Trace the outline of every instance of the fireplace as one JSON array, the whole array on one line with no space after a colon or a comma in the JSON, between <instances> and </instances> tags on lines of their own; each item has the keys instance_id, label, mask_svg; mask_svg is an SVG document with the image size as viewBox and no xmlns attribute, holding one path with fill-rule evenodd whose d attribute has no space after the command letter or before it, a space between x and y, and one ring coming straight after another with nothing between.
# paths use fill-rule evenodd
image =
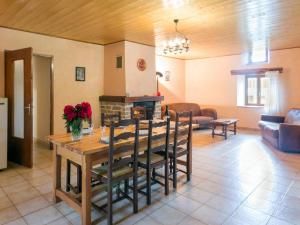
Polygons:
<instances>
[{"instance_id":1,"label":"fireplace","mask_svg":"<svg viewBox=\"0 0 300 225\"><path fill-rule=\"evenodd\" d=\"M142 106L146 108L146 118L149 119L161 118L161 101L163 101L164 97L162 96L140 96L136 97L116 96L111 96L103 95L105 96L100 96L99 100L100 100L100 111L106 114L114 114L118 112L122 113L121 114L121 118L123 119L127 119L131 118L131 108L137 106Z\"/></svg>"}]
</instances>

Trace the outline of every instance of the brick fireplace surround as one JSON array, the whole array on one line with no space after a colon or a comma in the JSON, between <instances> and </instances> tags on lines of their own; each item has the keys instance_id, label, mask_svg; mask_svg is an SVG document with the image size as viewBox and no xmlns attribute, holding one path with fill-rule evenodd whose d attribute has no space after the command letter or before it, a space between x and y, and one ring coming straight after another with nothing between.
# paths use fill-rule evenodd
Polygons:
<instances>
[{"instance_id":1,"label":"brick fireplace surround","mask_svg":"<svg viewBox=\"0 0 300 225\"><path fill-rule=\"evenodd\" d=\"M162 96L142 96L136 97L116 96L112 96L104 95L99 97L100 105L100 111L106 114L114 114L118 112L121 112L121 118L124 119L130 119L131 108L137 105L141 105L144 103L154 103L153 118L161 118L161 103L164 99L164 97Z\"/></svg>"}]
</instances>

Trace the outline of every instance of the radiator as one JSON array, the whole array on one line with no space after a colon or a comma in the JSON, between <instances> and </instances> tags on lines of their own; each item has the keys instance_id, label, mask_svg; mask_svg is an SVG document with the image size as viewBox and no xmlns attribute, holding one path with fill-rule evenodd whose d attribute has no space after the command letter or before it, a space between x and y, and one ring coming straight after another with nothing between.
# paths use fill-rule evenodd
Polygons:
<instances>
[{"instance_id":1,"label":"radiator","mask_svg":"<svg viewBox=\"0 0 300 225\"><path fill-rule=\"evenodd\" d=\"M0 170L3 169L7 168L7 99L5 98L0 98Z\"/></svg>"}]
</instances>

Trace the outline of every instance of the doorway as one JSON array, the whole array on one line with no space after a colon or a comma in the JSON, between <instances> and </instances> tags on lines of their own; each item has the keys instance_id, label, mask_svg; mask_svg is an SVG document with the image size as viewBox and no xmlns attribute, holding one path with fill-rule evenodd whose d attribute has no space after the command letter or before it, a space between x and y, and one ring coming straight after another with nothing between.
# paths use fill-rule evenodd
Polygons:
<instances>
[{"instance_id":1,"label":"doorway","mask_svg":"<svg viewBox=\"0 0 300 225\"><path fill-rule=\"evenodd\" d=\"M47 136L53 134L52 117L52 99L52 78L53 58L52 56L48 56L36 54L33 54L32 65L32 87L33 121L33 137L34 149L39 149L38 146L44 147L51 148L47 140Z\"/></svg>"}]
</instances>

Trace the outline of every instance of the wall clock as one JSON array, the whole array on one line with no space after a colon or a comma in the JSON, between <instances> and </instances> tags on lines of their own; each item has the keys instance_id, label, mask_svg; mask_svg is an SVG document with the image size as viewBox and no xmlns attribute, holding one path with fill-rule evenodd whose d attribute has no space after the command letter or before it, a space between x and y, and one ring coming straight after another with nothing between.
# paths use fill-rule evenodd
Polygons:
<instances>
[{"instance_id":1,"label":"wall clock","mask_svg":"<svg viewBox=\"0 0 300 225\"><path fill-rule=\"evenodd\" d=\"M139 58L137 61L137 66L138 70L143 71L146 69L146 62L143 58Z\"/></svg>"}]
</instances>

